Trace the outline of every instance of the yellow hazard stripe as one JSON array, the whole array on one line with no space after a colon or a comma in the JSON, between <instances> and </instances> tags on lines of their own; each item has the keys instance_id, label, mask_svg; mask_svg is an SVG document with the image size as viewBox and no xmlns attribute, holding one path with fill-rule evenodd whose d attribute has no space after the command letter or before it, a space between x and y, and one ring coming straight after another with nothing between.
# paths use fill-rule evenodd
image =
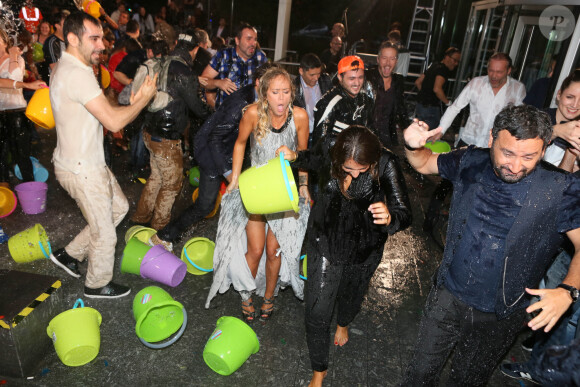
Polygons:
<instances>
[{"instance_id":1,"label":"yellow hazard stripe","mask_svg":"<svg viewBox=\"0 0 580 387\"><path fill-rule=\"evenodd\" d=\"M14 317L13 321L9 323L3 320L0 320L0 327L7 329L14 328L19 323L35 309L39 305L44 301L49 298L54 291L62 286L61 280L57 280L56 282L52 284L50 288L45 292L40 295L19 313Z\"/></svg>"}]
</instances>

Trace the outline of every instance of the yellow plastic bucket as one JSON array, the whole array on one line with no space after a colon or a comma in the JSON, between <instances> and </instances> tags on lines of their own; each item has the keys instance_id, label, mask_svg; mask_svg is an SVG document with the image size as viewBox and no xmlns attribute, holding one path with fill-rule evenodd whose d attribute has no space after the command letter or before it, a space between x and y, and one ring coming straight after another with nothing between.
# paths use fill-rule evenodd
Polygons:
<instances>
[{"instance_id":1,"label":"yellow plastic bucket","mask_svg":"<svg viewBox=\"0 0 580 387\"><path fill-rule=\"evenodd\" d=\"M101 6L97 1L93 0L84 0L82 6L82 7L85 12L98 19L100 16L100 8Z\"/></svg>"},{"instance_id":2,"label":"yellow plastic bucket","mask_svg":"<svg viewBox=\"0 0 580 387\"><path fill-rule=\"evenodd\" d=\"M39 224L35 224L34 226L19 233L11 237L8 242L9 252L16 263L25 263L44 258L49 258L51 253L51 246L44 228Z\"/></svg>"},{"instance_id":3,"label":"yellow plastic bucket","mask_svg":"<svg viewBox=\"0 0 580 387\"><path fill-rule=\"evenodd\" d=\"M186 242L182 250L181 260L186 263L188 272L195 275L204 275L213 271L213 256L215 247L215 243L206 238L198 237L190 239L188 242Z\"/></svg>"},{"instance_id":4,"label":"yellow plastic bucket","mask_svg":"<svg viewBox=\"0 0 580 387\"><path fill-rule=\"evenodd\" d=\"M101 83L104 89L105 88L109 87L111 79L110 78L110 74L108 70L103 66L101 64Z\"/></svg>"},{"instance_id":5,"label":"yellow plastic bucket","mask_svg":"<svg viewBox=\"0 0 580 387\"><path fill-rule=\"evenodd\" d=\"M47 334L52 340L58 356L63 363L68 366L80 366L88 363L94 359L98 355L100 347L100 325L102 321L102 316L98 311L92 308L85 307L82 300L78 299L72 309L61 313L51 320L47 328Z\"/></svg>"},{"instance_id":6,"label":"yellow plastic bucket","mask_svg":"<svg viewBox=\"0 0 580 387\"><path fill-rule=\"evenodd\" d=\"M151 228L139 225L135 225L128 229L125 235L125 242L127 243L130 239L134 237L143 243L148 244L150 239L157 231Z\"/></svg>"},{"instance_id":7,"label":"yellow plastic bucket","mask_svg":"<svg viewBox=\"0 0 580 387\"><path fill-rule=\"evenodd\" d=\"M204 218L208 219L216 215L217 212L221 203L222 195L219 191L218 193L215 204L214 209ZM198 199L199 190L200 189L196 188L193 193L192 196L192 201L194 202Z\"/></svg>"},{"instance_id":8,"label":"yellow plastic bucket","mask_svg":"<svg viewBox=\"0 0 580 387\"><path fill-rule=\"evenodd\" d=\"M229 316L221 316L216 323L216 328L211 335L207 342L203 352L203 358L205 362L212 370L221 375L229 375L236 371L249 357L249 356L258 352L260 347L258 339L251 327L241 320L237 318Z\"/></svg>"},{"instance_id":9,"label":"yellow plastic bucket","mask_svg":"<svg viewBox=\"0 0 580 387\"><path fill-rule=\"evenodd\" d=\"M39 89L34 93L26 108L25 114L32 122L41 127L47 129L52 129L55 127L55 123L52 109L49 96L49 87Z\"/></svg>"},{"instance_id":10,"label":"yellow plastic bucket","mask_svg":"<svg viewBox=\"0 0 580 387\"><path fill-rule=\"evenodd\" d=\"M244 205L247 211L252 214L267 214L294 210L297 214L299 210L299 198L293 174L288 161L284 160L282 151L278 157L273 159L262 165L249 168L240 175L239 180L239 185L241 197Z\"/></svg>"},{"instance_id":11,"label":"yellow plastic bucket","mask_svg":"<svg viewBox=\"0 0 580 387\"><path fill-rule=\"evenodd\" d=\"M17 205L17 198L14 192L9 189L4 187L0 187L0 218L6 217L13 213Z\"/></svg>"}]
</instances>

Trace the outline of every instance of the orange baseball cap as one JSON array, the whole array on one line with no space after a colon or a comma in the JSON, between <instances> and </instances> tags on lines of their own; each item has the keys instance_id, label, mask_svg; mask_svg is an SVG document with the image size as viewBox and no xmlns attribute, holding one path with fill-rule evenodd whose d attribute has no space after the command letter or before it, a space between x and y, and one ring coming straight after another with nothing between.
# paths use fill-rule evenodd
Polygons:
<instances>
[{"instance_id":1,"label":"orange baseball cap","mask_svg":"<svg viewBox=\"0 0 580 387\"><path fill-rule=\"evenodd\" d=\"M356 70L360 69L364 70L364 63L362 59L358 56L355 55L351 56L347 56L341 59L338 64L338 74L341 74L347 71L352 70Z\"/></svg>"}]
</instances>

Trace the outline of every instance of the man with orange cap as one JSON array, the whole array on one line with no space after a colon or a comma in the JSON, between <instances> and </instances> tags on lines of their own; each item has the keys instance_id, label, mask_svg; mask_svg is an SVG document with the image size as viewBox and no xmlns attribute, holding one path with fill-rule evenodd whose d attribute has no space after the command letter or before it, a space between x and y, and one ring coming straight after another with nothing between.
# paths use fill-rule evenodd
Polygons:
<instances>
[{"instance_id":1,"label":"man with orange cap","mask_svg":"<svg viewBox=\"0 0 580 387\"><path fill-rule=\"evenodd\" d=\"M364 83L364 62L359 56L348 56L341 59L338 64L338 76L339 84L329 91L319 100L314 109L314 129L312 135L312 144L315 145L320 139L324 138L328 148L333 146L338 133L352 125L361 125L367 127L372 123L372 117L374 102L366 93L361 93Z\"/></svg>"}]
</instances>

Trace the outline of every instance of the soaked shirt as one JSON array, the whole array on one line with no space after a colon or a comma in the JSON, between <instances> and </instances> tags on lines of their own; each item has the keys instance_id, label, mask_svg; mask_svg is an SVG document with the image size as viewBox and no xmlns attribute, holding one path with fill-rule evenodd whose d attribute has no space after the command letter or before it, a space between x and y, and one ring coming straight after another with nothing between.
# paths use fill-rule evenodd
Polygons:
<instances>
[{"instance_id":1,"label":"soaked shirt","mask_svg":"<svg viewBox=\"0 0 580 387\"><path fill-rule=\"evenodd\" d=\"M486 167L484 177L478 186L475 195L475 199L453 260L445 281L447 289L464 302L480 311L494 312L495 296L501 275L505 248L505 238L512 226L521 208L529 189L531 180L529 176L517 183L511 184L504 183L495 173L490 162ZM441 164L440 174L445 177L452 175L456 160L444 160ZM460 157L464 152L457 152L456 157Z\"/></svg>"},{"instance_id":2,"label":"soaked shirt","mask_svg":"<svg viewBox=\"0 0 580 387\"><path fill-rule=\"evenodd\" d=\"M467 84L453 104L449 107L441 118L440 125L443 129L443 134L448 129L459 112L468 105L470 106L470 114L466 124L460 131L459 136L463 141L469 144L484 148L488 148L489 132L493 126L493 122L496 116L503 108L509 104L520 105L526 95L525 86L520 82L510 77L495 96L487 75L474 78Z\"/></svg>"},{"instance_id":3,"label":"soaked shirt","mask_svg":"<svg viewBox=\"0 0 580 387\"><path fill-rule=\"evenodd\" d=\"M11 87L9 88L0 88L0 111L25 108L27 104L23 96L23 89L19 88L15 89ZM16 81L22 81L25 68L25 64L23 59L20 55L18 58L18 66L10 72L9 69L11 60L7 57L0 65L0 78L9 79Z\"/></svg>"},{"instance_id":4,"label":"soaked shirt","mask_svg":"<svg viewBox=\"0 0 580 387\"><path fill-rule=\"evenodd\" d=\"M534 172L519 182L511 184L504 182L494 173L490 158L480 180L470 184L476 184L474 198L464 229L458 237L459 241L444 281L448 290L462 301L478 310L485 312L494 312L496 304L496 296L503 276L506 238L527 198ZM557 231L561 233L580 227L579 213L580 183L577 175L567 175L567 189L559 206L557 217ZM469 148L463 148L456 151L440 155L438 159L439 174L454 183L461 178L459 174L461 160Z\"/></svg>"}]
</instances>

